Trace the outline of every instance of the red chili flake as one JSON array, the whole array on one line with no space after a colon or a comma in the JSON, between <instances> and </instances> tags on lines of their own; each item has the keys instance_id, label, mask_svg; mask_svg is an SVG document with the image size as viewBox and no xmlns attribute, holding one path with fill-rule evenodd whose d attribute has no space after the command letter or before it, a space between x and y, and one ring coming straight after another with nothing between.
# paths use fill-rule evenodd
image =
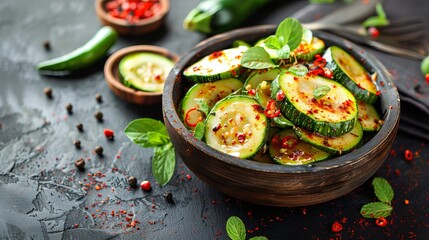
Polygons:
<instances>
[{"instance_id":1,"label":"red chili flake","mask_svg":"<svg viewBox=\"0 0 429 240\"><path fill-rule=\"evenodd\" d=\"M413 155L412 151L411 151L407 149L406 151L405 149L404 155L406 160L409 161L413 160Z\"/></svg>"},{"instance_id":2,"label":"red chili flake","mask_svg":"<svg viewBox=\"0 0 429 240\"><path fill-rule=\"evenodd\" d=\"M237 135L237 140L238 138L239 143L244 143L245 141L246 135L242 133L241 133Z\"/></svg>"},{"instance_id":3,"label":"red chili flake","mask_svg":"<svg viewBox=\"0 0 429 240\"><path fill-rule=\"evenodd\" d=\"M376 93L376 96L380 96L381 94L380 90L379 92L378 90Z\"/></svg>"},{"instance_id":4,"label":"red chili flake","mask_svg":"<svg viewBox=\"0 0 429 240\"><path fill-rule=\"evenodd\" d=\"M211 129L213 130L211 131L216 132L221 129L221 125L219 124L218 124Z\"/></svg>"},{"instance_id":5,"label":"red chili flake","mask_svg":"<svg viewBox=\"0 0 429 240\"><path fill-rule=\"evenodd\" d=\"M220 57L224 54L223 53L222 51L216 51L218 52L213 52L213 53L209 55L209 60L212 60Z\"/></svg>"},{"instance_id":6,"label":"red chili flake","mask_svg":"<svg viewBox=\"0 0 429 240\"><path fill-rule=\"evenodd\" d=\"M335 221L332 225L331 229L333 233L334 232L340 232L343 228L342 224L337 221Z\"/></svg>"},{"instance_id":7,"label":"red chili flake","mask_svg":"<svg viewBox=\"0 0 429 240\"><path fill-rule=\"evenodd\" d=\"M316 58L316 61L315 59L313 63L314 65L315 66L319 66L317 67L324 68L326 65L326 59L325 59L321 57L320 58Z\"/></svg>"},{"instance_id":8,"label":"red chili flake","mask_svg":"<svg viewBox=\"0 0 429 240\"><path fill-rule=\"evenodd\" d=\"M191 180L191 175L189 174L187 174L186 177L188 180Z\"/></svg>"},{"instance_id":9,"label":"red chili flake","mask_svg":"<svg viewBox=\"0 0 429 240\"><path fill-rule=\"evenodd\" d=\"M146 181L142 181L140 185L140 186L143 191L150 191L151 189L151 183L149 181L145 180Z\"/></svg>"},{"instance_id":10,"label":"red chili flake","mask_svg":"<svg viewBox=\"0 0 429 240\"><path fill-rule=\"evenodd\" d=\"M297 138L293 136L287 136L282 139L282 148L289 149L295 148L297 146L298 142L299 142Z\"/></svg>"},{"instance_id":11,"label":"red chili flake","mask_svg":"<svg viewBox=\"0 0 429 240\"><path fill-rule=\"evenodd\" d=\"M282 101L285 97L285 95L283 91L281 90L279 90L276 94L276 100L278 101Z\"/></svg>"},{"instance_id":12,"label":"red chili flake","mask_svg":"<svg viewBox=\"0 0 429 240\"><path fill-rule=\"evenodd\" d=\"M190 127L196 127L196 126L199 122L203 121L203 117L201 111L200 113L197 108L198 107L194 107L190 109L186 112L185 117L185 123ZM193 123L189 122L190 120L190 113L194 111L198 111L199 112L200 115L197 120L197 121Z\"/></svg>"},{"instance_id":13,"label":"red chili flake","mask_svg":"<svg viewBox=\"0 0 429 240\"><path fill-rule=\"evenodd\" d=\"M377 28L373 27L369 27L367 31L368 31L368 33L372 38L376 38L379 37L380 33L380 32Z\"/></svg>"},{"instance_id":14,"label":"red chili flake","mask_svg":"<svg viewBox=\"0 0 429 240\"><path fill-rule=\"evenodd\" d=\"M277 108L275 100L273 100L271 99L268 103L266 109L265 108L264 114L269 118L274 118L279 116L280 114L280 110L278 109Z\"/></svg>"},{"instance_id":15,"label":"red chili flake","mask_svg":"<svg viewBox=\"0 0 429 240\"><path fill-rule=\"evenodd\" d=\"M328 68L324 68L324 76L327 78L332 79L333 76L333 72Z\"/></svg>"},{"instance_id":16,"label":"red chili flake","mask_svg":"<svg viewBox=\"0 0 429 240\"><path fill-rule=\"evenodd\" d=\"M405 199L404 202L405 205L407 205L411 202L407 199Z\"/></svg>"},{"instance_id":17,"label":"red chili flake","mask_svg":"<svg viewBox=\"0 0 429 240\"><path fill-rule=\"evenodd\" d=\"M256 95L256 91L254 89L250 89L249 91L248 89L248 94L253 96Z\"/></svg>"},{"instance_id":18,"label":"red chili flake","mask_svg":"<svg viewBox=\"0 0 429 240\"><path fill-rule=\"evenodd\" d=\"M428 72L425 76L425 79L428 84L429 84L429 74Z\"/></svg>"},{"instance_id":19,"label":"red chili flake","mask_svg":"<svg viewBox=\"0 0 429 240\"><path fill-rule=\"evenodd\" d=\"M109 139L113 139L114 135L114 131L110 129L104 129L104 133L105 137Z\"/></svg>"},{"instance_id":20,"label":"red chili flake","mask_svg":"<svg viewBox=\"0 0 429 240\"><path fill-rule=\"evenodd\" d=\"M384 217L380 217L375 220L376 225L380 227L383 227L387 226L387 221Z\"/></svg>"}]
</instances>

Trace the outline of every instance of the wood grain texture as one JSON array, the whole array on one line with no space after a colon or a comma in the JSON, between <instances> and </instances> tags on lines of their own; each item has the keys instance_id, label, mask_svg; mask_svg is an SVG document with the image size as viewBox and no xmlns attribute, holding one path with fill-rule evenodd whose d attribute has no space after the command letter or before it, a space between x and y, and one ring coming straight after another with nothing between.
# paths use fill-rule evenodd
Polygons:
<instances>
[{"instance_id":1,"label":"wood grain texture","mask_svg":"<svg viewBox=\"0 0 429 240\"><path fill-rule=\"evenodd\" d=\"M263 163L239 159L217 151L211 148L203 142L195 139L182 123L176 110L186 88L187 83L181 74L185 68L203 56L230 46L233 41L238 39L253 42L274 32L276 26L256 26L237 30L223 34L217 35L202 42L179 60L167 80L163 96L163 110L165 123L177 153L189 168L193 172L206 183L219 191L242 200L263 205L288 207L295 206L305 206L325 202L341 196L355 189L371 177L383 163L387 157L396 135L399 124L400 103L397 90L382 64L359 47L343 39L324 33L316 32L315 35L325 40L327 46L336 45L344 48L361 61L370 72L377 72L380 87L381 95L378 104L384 124L377 134L367 141L364 145L348 154L309 165L295 166L286 166Z\"/></svg>"},{"instance_id":2,"label":"wood grain texture","mask_svg":"<svg viewBox=\"0 0 429 240\"><path fill-rule=\"evenodd\" d=\"M106 82L111 90L118 96L127 101L132 103L144 105L150 105L157 104L161 103L162 96L162 92L146 92L138 90L125 86L120 80L118 71L119 63L123 57L131 53L140 52L146 52L155 53L166 57L177 63L179 56L176 54L171 52L164 48L156 46L148 45L134 45L136 46L127 47L120 50L111 55L106 62L104 68L104 73Z\"/></svg>"},{"instance_id":3,"label":"wood grain texture","mask_svg":"<svg viewBox=\"0 0 429 240\"><path fill-rule=\"evenodd\" d=\"M127 36L135 36L147 34L154 31L158 29L163 25L168 14L170 10L170 4L169 0L160 0L161 8L159 13L151 17L146 19L142 19L135 23L130 23L123 19L115 18L108 14L105 9L104 4L108 1L104 0L95 0L95 6L96 14L103 25L110 26L116 30L120 35Z\"/></svg>"}]
</instances>

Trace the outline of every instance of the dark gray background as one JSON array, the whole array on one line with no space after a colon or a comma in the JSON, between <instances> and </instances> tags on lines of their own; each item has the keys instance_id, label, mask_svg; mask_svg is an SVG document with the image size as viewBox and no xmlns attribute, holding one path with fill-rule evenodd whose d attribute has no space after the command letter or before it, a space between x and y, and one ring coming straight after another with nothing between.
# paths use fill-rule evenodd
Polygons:
<instances>
[{"instance_id":1,"label":"dark gray background","mask_svg":"<svg viewBox=\"0 0 429 240\"><path fill-rule=\"evenodd\" d=\"M329 202L308 207L286 208L263 207L236 200L211 189L192 174L178 158L175 176L168 185L162 188L156 185L151 173L150 165L151 149L143 149L133 144L124 136L123 129L132 119L143 117L161 118L161 106L139 106L128 103L116 97L105 84L102 70L103 61L79 76L71 78L46 77L38 74L34 67L37 62L67 53L85 43L101 26L94 12L94 2L86 0L36 0L2 0L0 4L0 231L0 239L227 239L225 224L229 216L238 215L250 230L248 237L261 235L274 239L426 239L429 235L429 184L427 176L429 160L428 142L403 132L399 133L390 156L375 175L390 180L395 192L392 214L387 227L377 227L372 219L363 219L358 212L363 204L376 200L370 181L345 196ZM182 55L206 37L201 34L184 31L181 26L185 15L200 1L194 0L171 0L171 11L163 28L150 35L133 38L120 38L111 52L134 44L149 44L161 46ZM306 1L274 1L251 18L245 25L275 24L309 3ZM375 52L386 65L397 64L397 72L406 73L405 77L395 79L412 85L427 84L419 72L419 63ZM396 0L386 2L385 7L389 17L420 15L428 19L429 4L423 0L404 1ZM128 190L126 180L129 175L151 180L154 186L150 193ZM127 228L124 216L110 216L111 211L125 210L134 213L140 229ZM80 182L90 182L88 174L99 171L107 176L94 177L93 181L107 186L97 192L92 184L90 190L84 191ZM89 159L85 173L75 172L74 161L81 157ZM409 162L405 161L403 155L405 149L419 152L420 156ZM343 221L344 228L338 235L329 230L334 221ZM115 130L115 141L107 141L103 134L104 127ZM161 196L166 191L172 191L175 204L169 205ZM97 145L103 146L105 153L102 159L91 150ZM97 111L102 111L106 119L99 124L92 115ZM46 98L42 90L48 86L53 88L53 99ZM73 103L74 114L68 115L64 108L67 103ZM75 139L82 140L82 150L77 150L71 142ZM52 51L46 51L42 45L45 40L50 40ZM101 93L104 100L100 105L94 99L95 93ZM85 131L80 134L74 125L83 123ZM404 199L409 199L410 205L404 205ZM192 179L185 178L188 173Z\"/></svg>"}]
</instances>

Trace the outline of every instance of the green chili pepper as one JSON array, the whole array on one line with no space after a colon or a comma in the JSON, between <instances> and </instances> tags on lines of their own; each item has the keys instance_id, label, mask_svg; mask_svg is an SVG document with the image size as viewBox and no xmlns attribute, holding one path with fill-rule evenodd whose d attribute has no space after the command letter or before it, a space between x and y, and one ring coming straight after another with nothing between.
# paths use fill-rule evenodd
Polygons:
<instances>
[{"instance_id":1,"label":"green chili pepper","mask_svg":"<svg viewBox=\"0 0 429 240\"><path fill-rule=\"evenodd\" d=\"M104 26L94 35L95 36L82 46L75 50L69 53L59 57L41 62L36 65L36 69L43 71L72 71L82 69L87 67L91 65L98 60L105 56L108 51L113 45L116 41L118 35L116 31L112 28L108 26Z\"/></svg>"}]
</instances>

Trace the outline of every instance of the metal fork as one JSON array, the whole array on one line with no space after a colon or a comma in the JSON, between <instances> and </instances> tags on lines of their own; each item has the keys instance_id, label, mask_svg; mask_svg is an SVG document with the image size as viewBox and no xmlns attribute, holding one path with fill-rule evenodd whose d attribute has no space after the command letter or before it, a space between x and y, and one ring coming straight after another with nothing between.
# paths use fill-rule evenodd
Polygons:
<instances>
[{"instance_id":1,"label":"metal fork","mask_svg":"<svg viewBox=\"0 0 429 240\"><path fill-rule=\"evenodd\" d=\"M409 18L407 19L393 21L387 26L383 27L379 27L380 35L376 38L369 36L367 29L359 25L342 25L326 22L317 22L305 23L302 25L312 30L326 30L342 36L354 42L364 44L388 53L421 60L429 54L429 42L426 37L425 26L424 20L420 18Z\"/></svg>"}]
</instances>

